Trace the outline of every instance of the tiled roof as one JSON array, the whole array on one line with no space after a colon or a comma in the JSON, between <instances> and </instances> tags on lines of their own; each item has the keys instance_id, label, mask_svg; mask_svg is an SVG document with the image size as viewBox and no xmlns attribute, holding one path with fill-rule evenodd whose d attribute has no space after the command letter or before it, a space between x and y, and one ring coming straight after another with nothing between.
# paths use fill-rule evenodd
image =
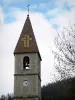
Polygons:
<instances>
[{"instance_id":1,"label":"tiled roof","mask_svg":"<svg viewBox=\"0 0 75 100\"><path fill-rule=\"evenodd\" d=\"M41 60L41 58L37 44L34 34L32 26L30 20L29 15L27 15L27 18L24 25L20 36L15 49L14 52L14 54L29 53L38 53L40 58Z\"/></svg>"}]
</instances>

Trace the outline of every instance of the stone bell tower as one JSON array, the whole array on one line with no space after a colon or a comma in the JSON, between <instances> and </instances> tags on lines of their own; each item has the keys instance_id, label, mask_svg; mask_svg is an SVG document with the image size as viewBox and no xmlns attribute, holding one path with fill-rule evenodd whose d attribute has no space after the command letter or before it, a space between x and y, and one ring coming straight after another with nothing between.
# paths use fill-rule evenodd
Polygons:
<instances>
[{"instance_id":1,"label":"stone bell tower","mask_svg":"<svg viewBox=\"0 0 75 100\"><path fill-rule=\"evenodd\" d=\"M15 61L15 65L14 80L14 99L17 100L41 100L41 74L40 76L41 72L41 58L40 54L36 41L32 27L29 16L28 14L24 25L20 36L15 49L14 51Z\"/></svg>"}]
</instances>

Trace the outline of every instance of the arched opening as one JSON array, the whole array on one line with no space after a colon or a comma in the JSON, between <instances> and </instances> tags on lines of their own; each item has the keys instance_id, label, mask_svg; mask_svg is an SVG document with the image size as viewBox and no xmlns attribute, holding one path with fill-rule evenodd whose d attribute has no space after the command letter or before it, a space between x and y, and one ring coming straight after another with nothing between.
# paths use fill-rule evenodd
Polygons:
<instances>
[{"instance_id":1,"label":"arched opening","mask_svg":"<svg viewBox=\"0 0 75 100\"><path fill-rule=\"evenodd\" d=\"M30 65L29 57L27 56L26 55L23 59L23 69L30 69L29 63Z\"/></svg>"}]
</instances>

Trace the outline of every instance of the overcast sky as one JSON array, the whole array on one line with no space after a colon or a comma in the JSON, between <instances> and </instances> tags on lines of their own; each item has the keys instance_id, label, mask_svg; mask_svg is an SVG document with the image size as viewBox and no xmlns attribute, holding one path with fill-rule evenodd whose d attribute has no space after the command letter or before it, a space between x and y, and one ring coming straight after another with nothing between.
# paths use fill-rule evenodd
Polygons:
<instances>
[{"instance_id":1,"label":"overcast sky","mask_svg":"<svg viewBox=\"0 0 75 100\"><path fill-rule=\"evenodd\" d=\"M62 28L63 26L67 26L69 22L69 21L73 23L75 16L75 0L0 0L0 95L3 94L9 93L13 93L14 79L13 74L14 76L14 57L13 52L15 48L17 41L22 30L25 20L27 16L27 5L30 4L30 18L35 36L36 36L36 40L39 48L42 59L41 68L42 85L44 85L46 84L54 81L54 77L55 71L53 64L53 59L54 59L51 51L51 47L52 49L54 48L53 41L55 35L56 37L56 30L58 30Z\"/></svg>"}]
</instances>

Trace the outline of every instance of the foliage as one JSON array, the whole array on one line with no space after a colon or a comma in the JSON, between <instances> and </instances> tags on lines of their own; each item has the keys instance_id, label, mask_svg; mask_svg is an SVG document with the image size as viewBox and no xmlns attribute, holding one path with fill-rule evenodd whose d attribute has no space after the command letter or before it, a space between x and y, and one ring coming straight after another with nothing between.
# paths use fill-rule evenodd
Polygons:
<instances>
[{"instance_id":1,"label":"foliage","mask_svg":"<svg viewBox=\"0 0 75 100\"><path fill-rule=\"evenodd\" d=\"M59 81L55 83L49 84L45 86L42 87L42 92L41 90L42 98L41 100L75 100L75 85L74 87L75 82L75 78L71 78L71 79L60 81Z\"/></svg>"},{"instance_id":2,"label":"foliage","mask_svg":"<svg viewBox=\"0 0 75 100\"><path fill-rule=\"evenodd\" d=\"M57 32L58 34L55 38L54 42L56 47L56 51L53 51L55 60L55 64L54 64L57 71L61 77L61 79L68 78L69 78L75 75L75 24L71 26L70 24L68 28L63 28L63 31L61 32Z\"/></svg>"},{"instance_id":3,"label":"foliage","mask_svg":"<svg viewBox=\"0 0 75 100\"><path fill-rule=\"evenodd\" d=\"M5 95L1 95L0 100L13 100L13 95L12 94L9 94Z\"/></svg>"}]
</instances>

